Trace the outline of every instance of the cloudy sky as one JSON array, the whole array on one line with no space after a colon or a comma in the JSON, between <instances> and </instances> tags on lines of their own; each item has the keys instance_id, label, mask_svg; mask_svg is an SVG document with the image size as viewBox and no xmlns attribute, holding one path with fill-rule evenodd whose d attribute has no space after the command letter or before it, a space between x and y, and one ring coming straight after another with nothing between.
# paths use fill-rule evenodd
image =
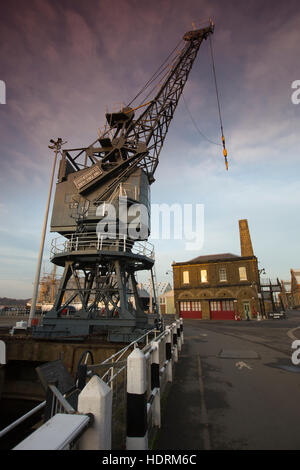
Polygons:
<instances>
[{"instance_id":1,"label":"cloudy sky","mask_svg":"<svg viewBox=\"0 0 300 470\"><path fill-rule=\"evenodd\" d=\"M229 252L240 254L238 220L242 218L248 219L255 253L268 276L289 279L290 268L300 268L299 236L300 232L300 161L299 156L300 132L300 106L292 103L292 82L300 79L299 53L300 35L300 3L296 0L253 0L245 1L223 0L94 0L11 0L1 5L0 28L0 79L6 83L6 103L0 105L0 296L26 298L31 296L49 184L53 156L48 148L49 138L63 137L69 147L88 146L97 136L97 131L104 123L105 108L116 103L129 102L165 59L187 30L212 16L216 26L213 42L223 121L229 159L229 172L225 170L221 147L210 143L201 133L214 142L220 142L220 130L208 41L202 44L184 91L185 102L181 100L175 114L164 145L152 190L152 203L204 205L204 244L193 251L188 251L184 240L153 240L156 250L158 280L171 280L171 261L184 261L203 254ZM45 271L49 271L49 244L54 235L48 231L44 256ZM188 111L185 101L200 132L196 129Z\"/></svg>"}]
</instances>

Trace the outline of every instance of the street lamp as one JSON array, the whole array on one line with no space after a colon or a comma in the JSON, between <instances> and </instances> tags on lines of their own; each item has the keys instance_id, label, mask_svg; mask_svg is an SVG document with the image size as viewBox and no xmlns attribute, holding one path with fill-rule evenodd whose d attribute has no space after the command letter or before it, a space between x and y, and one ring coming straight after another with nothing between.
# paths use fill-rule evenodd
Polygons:
<instances>
[{"instance_id":1,"label":"street lamp","mask_svg":"<svg viewBox=\"0 0 300 470\"><path fill-rule=\"evenodd\" d=\"M67 142L63 142L61 138L59 138L55 142L52 138L50 141L51 145L48 146L49 148L54 150L54 158L51 177L49 190L47 203L41 240L38 258L38 260L35 277L33 292L29 317L29 326L31 326L31 323L36 311L36 304L38 292L42 260L44 247L45 237L47 225L49 210L50 203L52 191L53 182L55 171L57 156L61 149L62 145Z\"/></svg>"}]
</instances>

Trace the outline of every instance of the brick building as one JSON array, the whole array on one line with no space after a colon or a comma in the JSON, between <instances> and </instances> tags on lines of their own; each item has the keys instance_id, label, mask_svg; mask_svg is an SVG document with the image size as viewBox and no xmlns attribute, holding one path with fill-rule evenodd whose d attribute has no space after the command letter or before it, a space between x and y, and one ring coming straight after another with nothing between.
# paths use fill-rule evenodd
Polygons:
<instances>
[{"instance_id":1,"label":"brick building","mask_svg":"<svg viewBox=\"0 0 300 470\"><path fill-rule=\"evenodd\" d=\"M259 297L260 290L258 264L256 256L254 255L247 220L239 220L241 251L241 256L227 253L200 256L185 262L173 263L174 293L174 298L176 313L184 318L191 318L219 320L233 320L237 314L243 319L256 317L257 313L261 313Z\"/></svg>"},{"instance_id":2,"label":"brick building","mask_svg":"<svg viewBox=\"0 0 300 470\"><path fill-rule=\"evenodd\" d=\"M291 285L291 281L281 280L281 291L279 295L282 303L284 307L284 309L287 309L292 308L292 304Z\"/></svg>"},{"instance_id":3,"label":"brick building","mask_svg":"<svg viewBox=\"0 0 300 470\"><path fill-rule=\"evenodd\" d=\"M295 308L299 308L300 306L300 270L297 270L291 269L291 287L292 307Z\"/></svg>"}]
</instances>

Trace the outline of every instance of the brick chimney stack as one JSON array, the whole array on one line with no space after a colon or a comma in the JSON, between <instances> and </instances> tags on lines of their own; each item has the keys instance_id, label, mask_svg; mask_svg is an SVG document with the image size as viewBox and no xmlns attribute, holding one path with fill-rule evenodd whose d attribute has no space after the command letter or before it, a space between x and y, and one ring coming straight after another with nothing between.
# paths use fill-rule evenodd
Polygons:
<instances>
[{"instance_id":1,"label":"brick chimney stack","mask_svg":"<svg viewBox=\"0 0 300 470\"><path fill-rule=\"evenodd\" d=\"M240 241L241 249L241 256L243 257L254 256L252 244L249 230L248 226L248 222L247 219L242 219L244 220L239 220Z\"/></svg>"}]
</instances>

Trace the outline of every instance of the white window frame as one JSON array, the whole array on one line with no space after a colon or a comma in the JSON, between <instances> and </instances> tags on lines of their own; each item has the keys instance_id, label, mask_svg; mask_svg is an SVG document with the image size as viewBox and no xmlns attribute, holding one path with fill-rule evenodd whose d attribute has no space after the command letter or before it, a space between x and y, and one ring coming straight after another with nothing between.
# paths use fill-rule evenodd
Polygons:
<instances>
[{"instance_id":1,"label":"white window frame","mask_svg":"<svg viewBox=\"0 0 300 470\"><path fill-rule=\"evenodd\" d=\"M191 311L191 305L190 301L181 301L180 304L180 311Z\"/></svg>"},{"instance_id":2,"label":"white window frame","mask_svg":"<svg viewBox=\"0 0 300 470\"><path fill-rule=\"evenodd\" d=\"M245 266L241 266L243 267L239 267L239 277L240 281L245 281L249 280L247 278L247 270Z\"/></svg>"},{"instance_id":3,"label":"white window frame","mask_svg":"<svg viewBox=\"0 0 300 470\"><path fill-rule=\"evenodd\" d=\"M200 275L201 283L205 283L209 282L207 280L207 271L208 270L204 269L200 271Z\"/></svg>"},{"instance_id":4,"label":"white window frame","mask_svg":"<svg viewBox=\"0 0 300 470\"><path fill-rule=\"evenodd\" d=\"M190 283L189 278L189 271L183 271L183 284L188 284Z\"/></svg>"},{"instance_id":5,"label":"white window frame","mask_svg":"<svg viewBox=\"0 0 300 470\"><path fill-rule=\"evenodd\" d=\"M199 301L191 301L191 311L197 312L201 312L202 311L201 306L201 302Z\"/></svg>"},{"instance_id":6,"label":"white window frame","mask_svg":"<svg viewBox=\"0 0 300 470\"><path fill-rule=\"evenodd\" d=\"M219 281L222 282L227 282L227 272L225 267L221 267L223 268L219 268Z\"/></svg>"}]
</instances>

